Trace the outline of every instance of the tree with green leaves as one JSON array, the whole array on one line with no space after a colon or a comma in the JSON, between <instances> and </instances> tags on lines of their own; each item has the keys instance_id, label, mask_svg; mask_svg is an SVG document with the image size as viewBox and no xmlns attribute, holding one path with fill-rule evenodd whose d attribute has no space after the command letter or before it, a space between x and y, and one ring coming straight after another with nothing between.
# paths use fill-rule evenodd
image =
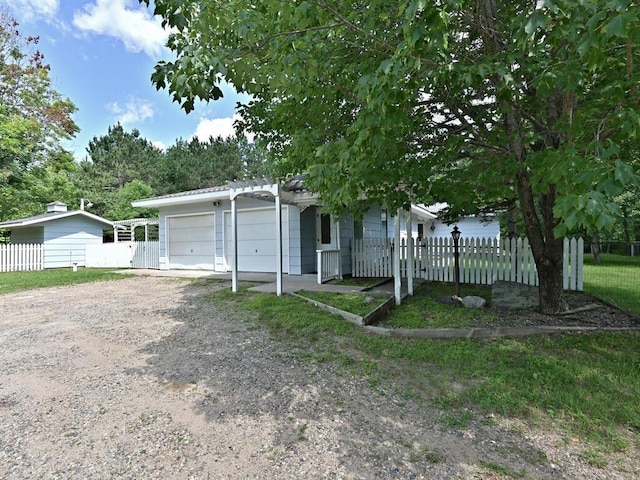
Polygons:
<instances>
[{"instance_id":1,"label":"tree with green leaves","mask_svg":"<svg viewBox=\"0 0 640 480\"><path fill-rule=\"evenodd\" d=\"M52 88L49 73L50 67L44 61L44 56L37 49L38 37L21 35L18 23L6 10L0 8L0 220L42 212L43 205L37 191L30 194L33 188L37 190L49 179L56 178L53 182L64 181L65 175L60 176L60 160L69 154L60 145L61 141L71 138L79 129L71 117L76 109L71 101Z\"/></svg>"},{"instance_id":2,"label":"tree with green leaves","mask_svg":"<svg viewBox=\"0 0 640 480\"><path fill-rule=\"evenodd\" d=\"M375 0L368 2L325 0L229 2L214 0L155 0L154 9L174 31L167 43L178 57L157 63L152 79L158 88L164 88L190 112L197 99L215 100L221 96L221 77L254 98L240 110L246 126L266 141L284 173L309 172L308 184L337 212L344 204L357 212L363 198L395 208L414 202L447 201L458 214L518 204L539 274L541 311L554 314L566 308L562 286L562 235L582 225L599 231L611 227L618 211L613 198L629 183L638 183L638 173L627 161L637 148L639 116L640 4L626 0L452 1L401 0L397 2Z\"/></svg>"},{"instance_id":3,"label":"tree with green leaves","mask_svg":"<svg viewBox=\"0 0 640 480\"><path fill-rule=\"evenodd\" d=\"M80 162L78 174L75 181L84 198L90 199L93 205L92 212L113 220L125 219L119 216L113 217L114 212L125 212L122 208L113 209L113 204L119 204L120 191L128 184L136 180L152 188L157 183L158 173L158 166L162 160L164 153L141 135L137 128L127 132L120 123L109 127L105 135L93 137L87 148L88 158ZM154 189L143 195L148 196Z\"/></svg>"},{"instance_id":4,"label":"tree with green leaves","mask_svg":"<svg viewBox=\"0 0 640 480\"><path fill-rule=\"evenodd\" d=\"M223 185L232 180L261 177L266 174L266 163L264 149L248 142L243 135L226 138L218 137L210 137L206 142L194 137L189 142L179 138L175 144L169 147L158 169L157 183L153 184L159 194L163 194L209 187L219 185Z\"/></svg>"}]
</instances>

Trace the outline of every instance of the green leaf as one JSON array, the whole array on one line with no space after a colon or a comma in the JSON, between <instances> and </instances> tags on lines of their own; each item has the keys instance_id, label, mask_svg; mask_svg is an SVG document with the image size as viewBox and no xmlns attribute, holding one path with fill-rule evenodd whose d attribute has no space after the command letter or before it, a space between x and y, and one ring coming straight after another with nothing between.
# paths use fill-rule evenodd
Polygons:
<instances>
[{"instance_id":1,"label":"green leaf","mask_svg":"<svg viewBox=\"0 0 640 480\"><path fill-rule=\"evenodd\" d=\"M525 31L529 36L539 29L546 26L547 22L547 19L544 13L540 10L535 10L529 17L525 25Z\"/></svg>"}]
</instances>

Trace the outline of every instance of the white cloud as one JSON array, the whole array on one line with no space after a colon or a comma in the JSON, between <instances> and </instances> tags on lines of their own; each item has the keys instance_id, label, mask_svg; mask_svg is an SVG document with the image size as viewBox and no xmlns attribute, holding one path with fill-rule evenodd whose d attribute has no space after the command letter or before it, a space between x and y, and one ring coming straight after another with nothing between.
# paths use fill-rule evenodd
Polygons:
<instances>
[{"instance_id":1,"label":"white cloud","mask_svg":"<svg viewBox=\"0 0 640 480\"><path fill-rule=\"evenodd\" d=\"M152 118L155 112L154 111L153 106L149 101L135 97L131 97L123 107L117 101L107 105L107 109L113 113L117 121L124 125L142 121L148 118Z\"/></svg>"},{"instance_id":2,"label":"white cloud","mask_svg":"<svg viewBox=\"0 0 640 480\"><path fill-rule=\"evenodd\" d=\"M40 0L36 1L30 0L5 0L6 4L20 16L24 20L31 20L35 18L49 20L57 14L60 2L59 0Z\"/></svg>"},{"instance_id":3,"label":"white cloud","mask_svg":"<svg viewBox=\"0 0 640 480\"><path fill-rule=\"evenodd\" d=\"M236 133L233 124L237 119L238 121L241 117L236 114L232 117L218 118L213 119L205 118L201 119L193 136L204 142L208 141L210 137L216 137L220 136L224 138L235 136ZM254 135L247 132L243 132L249 141L253 141Z\"/></svg>"},{"instance_id":4,"label":"white cloud","mask_svg":"<svg viewBox=\"0 0 640 480\"><path fill-rule=\"evenodd\" d=\"M162 151L166 151L167 148L165 143L161 141L153 141L152 144L155 147L161 150Z\"/></svg>"},{"instance_id":5,"label":"white cloud","mask_svg":"<svg viewBox=\"0 0 640 480\"><path fill-rule=\"evenodd\" d=\"M75 12L73 18L73 24L84 32L110 36L121 41L127 50L135 53L142 52L155 59L162 55L168 32L162 28L160 19L154 19L151 11L144 6L140 6L136 0L96 0L95 4L85 5L82 11Z\"/></svg>"}]
</instances>

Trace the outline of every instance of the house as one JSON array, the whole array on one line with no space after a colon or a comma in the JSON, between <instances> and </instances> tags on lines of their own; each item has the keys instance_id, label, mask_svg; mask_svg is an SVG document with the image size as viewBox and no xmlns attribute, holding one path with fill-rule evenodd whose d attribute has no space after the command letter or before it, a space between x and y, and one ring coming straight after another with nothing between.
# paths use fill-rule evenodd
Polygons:
<instances>
[{"instance_id":1,"label":"house","mask_svg":"<svg viewBox=\"0 0 640 480\"><path fill-rule=\"evenodd\" d=\"M0 229L10 230L11 244L36 244L44 246L43 265L44 269L77 266L85 266L85 253L86 245L103 243L103 232L106 230L113 231L113 222L83 210L68 211L66 204L57 201L48 204L46 213L22 219L0 222Z\"/></svg>"},{"instance_id":2,"label":"house","mask_svg":"<svg viewBox=\"0 0 640 480\"><path fill-rule=\"evenodd\" d=\"M160 269L201 269L221 272L234 271L234 251L237 258L237 271L256 272L278 272L278 245L282 245L282 273L297 275L319 272L322 255L318 252L332 252L342 274L351 274L351 243L357 239L393 237L393 216L383 207L374 204L360 221L347 213L336 220L321 210L319 197L305 189L301 177L297 177L283 184L275 184L267 180L256 180L166 195L132 202L133 207L159 208ZM414 237L434 235L433 224L440 234L446 229L437 220L437 216L423 206L412 206L411 230ZM234 228L237 232L237 245L234 250ZM402 227L406 235L405 218L401 216ZM496 235L497 223L489 234Z\"/></svg>"},{"instance_id":3,"label":"house","mask_svg":"<svg viewBox=\"0 0 640 480\"><path fill-rule=\"evenodd\" d=\"M469 216L461 218L454 224L450 225L438 219L438 214L444 210L448 205L444 203L439 203L429 206L421 204L411 206L413 220L412 225L412 235L414 239L420 240L428 238L450 238L452 229L454 225L458 227L461 232L461 238L500 238L500 224L495 215ZM387 223L387 237L391 239L394 235L394 217L390 217ZM407 232L405 219L401 217L401 238L407 238Z\"/></svg>"}]
</instances>

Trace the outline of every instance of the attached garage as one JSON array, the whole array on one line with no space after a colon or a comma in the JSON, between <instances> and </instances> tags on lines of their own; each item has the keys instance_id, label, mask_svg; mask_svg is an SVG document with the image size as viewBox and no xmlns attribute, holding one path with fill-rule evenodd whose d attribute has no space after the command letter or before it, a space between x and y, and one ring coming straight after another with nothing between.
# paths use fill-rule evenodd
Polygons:
<instances>
[{"instance_id":1,"label":"attached garage","mask_svg":"<svg viewBox=\"0 0 640 480\"><path fill-rule=\"evenodd\" d=\"M167 217L168 259L170 269L214 270L215 266L215 213L173 216Z\"/></svg>"},{"instance_id":2,"label":"attached garage","mask_svg":"<svg viewBox=\"0 0 640 480\"><path fill-rule=\"evenodd\" d=\"M238 236L238 270L253 272L276 272L277 260L276 222L275 207L239 210L237 214ZM233 246L232 239L231 212L227 211L224 214L224 250L225 262L228 270L232 269L232 258ZM282 207L282 235L283 273L289 273L289 233L288 208Z\"/></svg>"}]
</instances>

